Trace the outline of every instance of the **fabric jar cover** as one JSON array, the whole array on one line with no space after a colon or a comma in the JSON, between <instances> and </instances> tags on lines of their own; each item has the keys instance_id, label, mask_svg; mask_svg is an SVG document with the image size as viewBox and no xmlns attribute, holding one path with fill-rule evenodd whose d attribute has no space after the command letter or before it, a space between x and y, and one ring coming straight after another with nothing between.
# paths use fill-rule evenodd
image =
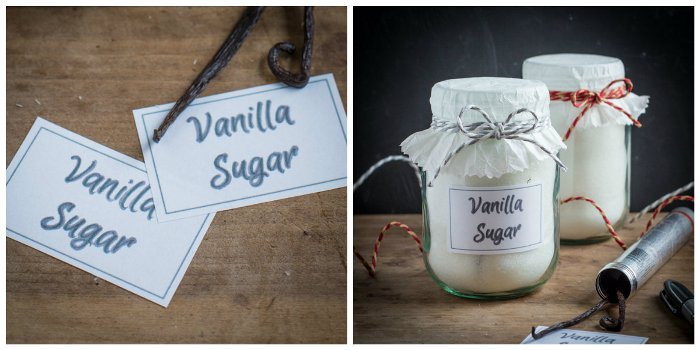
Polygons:
<instances>
[{"instance_id":1,"label":"fabric jar cover","mask_svg":"<svg viewBox=\"0 0 700 350\"><path fill-rule=\"evenodd\" d=\"M612 81L625 78L625 69L622 61L616 58L590 54L579 54L565 53L536 56L526 59L523 64L523 78L545 82L550 91L559 91L574 92L580 89L585 89L596 92L604 88ZM631 125L632 121L610 106L604 103L600 103L592 106L576 126L576 128L583 128L598 127L612 124ZM570 101L552 101L553 114L564 117L551 120L556 129L562 132L568 128L580 112L581 108L574 107ZM649 96L641 96L631 93L625 97L611 100L611 102L630 113L633 118L638 119L648 106Z\"/></svg>"},{"instance_id":2,"label":"fabric jar cover","mask_svg":"<svg viewBox=\"0 0 700 350\"><path fill-rule=\"evenodd\" d=\"M526 107L541 120L547 120L545 126L537 131L525 135L555 154L565 146L560 136L549 122L549 93L546 86L541 82L510 78L480 77L448 80L437 83L432 88L430 102L433 115L436 120L455 122L461 110L466 106L472 105L480 108L496 122L504 122L510 113ZM537 162L550 158L548 154L532 143L514 139L484 139L476 143L465 147L449 162L448 169L462 173L466 176L474 176L494 178L510 173L521 172ZM468 136L460 132L447 132L429 128L411 135L401 143L401 151L425 171L434 172L441 166L448 155L470 140ZM485 122L484 117L476 111L466 110L462 116L463 125ZM534 117L529 113L521 113L514 116L510 121L531 121Z\"/></svg>"}]
</instances>

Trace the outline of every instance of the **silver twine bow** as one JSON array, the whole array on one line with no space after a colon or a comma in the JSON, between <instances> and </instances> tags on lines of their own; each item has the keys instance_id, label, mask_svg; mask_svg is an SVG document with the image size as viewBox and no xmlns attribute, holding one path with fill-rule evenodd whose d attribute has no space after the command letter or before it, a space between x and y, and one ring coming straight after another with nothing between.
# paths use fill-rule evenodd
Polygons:
<instances>
[{"instance_id":1,"label":"silver twine bow","mask_svg":"<svg viewBox=\"0 0 700 350\"><path fill-rule=\"evenodd\" d=\"M433 117L431 128L441 131L452 132L461 132L471 139L465 142L456 149L448 154L441 166L438 167L432 179L428 185L430 188L437 177L441 169L445 167L455 155L465 147L476 143L482 140L492 138L497 140L506 139L518 140L532 143L537 146L554 160L558 166L565 170L565 166L557 156L533 139L521 135L537 132L548 124L548 120L539 118L534 112L526 108L521 108L509 114L504 122L495 122L487 113L477 106L469 105L462 108L457 118L457 122L446 121ZM463 113L468 110L474 110L480 113L486 121L473 123L465 126L462 120ZM531 114L533 119L525 121L510 121L514 116L525 112Z\"/></svg>"}]
</instances>

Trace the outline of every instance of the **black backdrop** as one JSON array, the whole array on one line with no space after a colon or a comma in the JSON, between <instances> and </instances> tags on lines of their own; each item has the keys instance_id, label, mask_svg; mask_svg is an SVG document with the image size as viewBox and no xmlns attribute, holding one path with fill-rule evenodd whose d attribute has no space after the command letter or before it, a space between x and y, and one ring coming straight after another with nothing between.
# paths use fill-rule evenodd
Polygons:
<instances>
[{"instance_id":1,"label":"black backdrop","mask_svg":"<svg viewBox=\"0 0 700 350\"><path fill-rule=\"evenodd\" d=\"M481 76L521 77L522 60L532 56L551 53L592 53L620 58L625 64L626 74L634 83L634 93L651 96L649 109L639 118L644 127L632 129L632 161L631 210L638 210L660 196L691 181L693 177L693 13L692 7L672 8L605 8L601 7L527 8L368 8L354 7L353 121L354 139L354 182L370 166L387 155L400 154L399 144L410 134L429 127L431 117L429 101L432 84L446 79ZM354 213L414 213L420 211L420 189L410 167L404 163L390 163L382 168L354 193Z\"/></svg>"}]
</instances>

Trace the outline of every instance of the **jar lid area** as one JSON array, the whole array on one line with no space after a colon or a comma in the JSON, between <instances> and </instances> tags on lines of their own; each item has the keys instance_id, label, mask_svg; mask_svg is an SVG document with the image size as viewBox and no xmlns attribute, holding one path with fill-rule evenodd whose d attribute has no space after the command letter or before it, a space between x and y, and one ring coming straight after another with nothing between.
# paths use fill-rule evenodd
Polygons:
<instances>
[{"instance_id":1,"label":"jar lid area","mask_svg":"<svg viewBox=\"0 0 700 350\"><path fill-rule=\"evenodd\" d=\"M564 54L553 54L536 56L527 59L526 62L545 65L570 67L577 66L608 65L612 65L621 64L621 60L613 57L591 54L562 53Z\"/></svg>"},{"instance_id":2,"label":"jar lid area","mask_svg":"<svg viewBox=\"0 0 700 350\"><path fill-rule=\"evenodd\" d=\"M526 108L543 117L549 116L549 94L546 86L542 82L522 79L490 77L478 77L474 78L451 79L439 82L434 85L431 92L430 102L433 115L441 119L454 120L463 108L472 104L480 108L497 121L504 121L509 114L521 108ZM472 111L463 115L463 123L484 122L483 117L478 113ZM532 118L526 114L516 116L513 120L522 120Z\"/></svg>"},{"instance_id":3,"label":"jar lid area","mask_svg":"<svg viewBox=\"0 0 700 350\"><path fill-rule=\"evenodd\" d=\"M530 81L522 79L497 77L475 77L471 78L451 79L436 83L434 89L438 88L469 93L469 92L502 94L519 90L530 89L536 89L542 84L535 81Z\"/></svg>"},{"instance_id":4,"label":"jar lid area","mask_svg":"<svg viewBox=\"0 0 700 350\"><path fill-rule=\"evenodd\" d=\"M565 53L537 56L526 59L523 64L523 77L526 79L539 80L544 82L550 90L569 91L574 91L582 88L587 89L600 90L613 80L625 78L624 66L621 60L612 57L590 54L581 54Z\"/></svg>"}]
</instances>

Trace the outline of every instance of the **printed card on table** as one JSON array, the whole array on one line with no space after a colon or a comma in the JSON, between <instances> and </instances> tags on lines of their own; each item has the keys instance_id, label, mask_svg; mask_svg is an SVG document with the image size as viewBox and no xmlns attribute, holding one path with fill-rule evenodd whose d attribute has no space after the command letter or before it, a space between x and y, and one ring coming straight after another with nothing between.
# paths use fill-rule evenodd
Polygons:
<instances>
[{"instance_id":1,"label":"printed card on table","mask_svg":"<svg viewBox=\"0 0 700 350\"><path fill-rule=\"evenodd\" d=\"M152 139L153 131L160 125L173 103L140 109L133 112L155 201L158 221L166 221L342 187L346 186L346 152L347 140L345 112L332 74L312 77L306 87L298 89L279 83L195 99L180 115L157 144Z\"/></svg>"},{"instance_id":2,"label":"printed card on table","mask_svg":"<svg viewBox=\"0 0 700 350\"><path fill-rule=\"evenodd\" d=\"M215 214L204 215L160 224L155 217L154 203L146 174L144 164L38 117L6 171L7 211L6 233L9 237L86 271L163 306L168 305Z\"/></svg>"},{"instance_id":3,"label":"printed card on table","mask_svg":"<svg viewBox=\"0 0 700 350\"><path fill-rule=\"evenodd\" d=\"M552 332L539 339L535 340L530 333L520 344L585 344L594 345L598 344L602 345L621 344L647 344L648 338L644 337L625 335L617 333L599 332L594 332L569 329L560 329ZM544 326L537 326L536 333L548 328Z\"/></svg>"}]
</instances>

